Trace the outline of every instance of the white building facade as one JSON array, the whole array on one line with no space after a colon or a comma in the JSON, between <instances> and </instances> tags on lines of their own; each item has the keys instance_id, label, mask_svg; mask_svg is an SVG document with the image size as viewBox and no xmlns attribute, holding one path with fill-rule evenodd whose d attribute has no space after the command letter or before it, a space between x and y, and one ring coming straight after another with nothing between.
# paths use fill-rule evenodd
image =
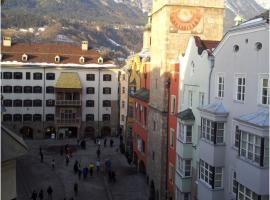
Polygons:
<instances>
[{"instance_id":1,"label":"white building facade","mask_svg":"<svg viewBox=\"0 0 270 200\"><path fill-rule=\"evenodd\" d=\"M119 82L118 78L119 68L109 61L104 61L95 49L88 49L88 44L82 43L82 48L70 45L51 44L46 46L46 44L33 44L26 46L23 44L18 44L7 46L2 46L1 61L2 68L1 72L2 106L4 106L3 123L7 125L10 129L16 132L20 132L24 137L38 138L49 137L51 133L55 133L57 137L66 137L70 136L83 137L88 136L92 137L97 136L116 135L118 131L119 103L118 86ZM27 57L25 61L25 54Z\"/></svg>"},{"instance_id":2,"label":"white building facade","mask_svg":"<svg viewBox=\"0 0 270 200\"><path fill-rule=\"evenodd\" d=\"M260 200L269 199L269 21L262 18L251 20L229 30L213 53L214 57L214 67L210 79L210 104L200 108L201 132L199 143L199 166L197 199L202 200L217 200L245 199Z\"/></svg>"}]
</instances>

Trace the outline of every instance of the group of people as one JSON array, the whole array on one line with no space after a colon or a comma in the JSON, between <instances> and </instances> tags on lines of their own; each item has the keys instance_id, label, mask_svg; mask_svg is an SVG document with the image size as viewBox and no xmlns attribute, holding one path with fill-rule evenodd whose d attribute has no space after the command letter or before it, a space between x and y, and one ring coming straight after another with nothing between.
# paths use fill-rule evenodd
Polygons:
<instances>
[{"instance_id":1,"label":"group of people","mask_svg":"<svg viewBox=\"0 0 270 200\"><path fill-rule=\"evenodd\" d=\"M32 200L37 200L39 198L41 200L45 199L44 198L44 194L43 189L41 189L38 194L36 191L37 190L33 190L31 197ZM51 186L48 186L47 190L48 198L50 200L52 200L52 196L53 190Z\"/></svg>"}]
</instances>

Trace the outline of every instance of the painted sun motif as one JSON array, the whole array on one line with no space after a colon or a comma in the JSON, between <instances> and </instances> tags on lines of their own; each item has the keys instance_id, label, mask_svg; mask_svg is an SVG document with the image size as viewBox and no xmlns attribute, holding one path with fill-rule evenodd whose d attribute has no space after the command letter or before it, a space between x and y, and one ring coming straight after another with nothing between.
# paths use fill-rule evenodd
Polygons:
<instances>
[{"instance_id":1,"label":"painted sun motif","mask_svg":"<svg viewBox=\"0 0 270 200\"><path fill-rule=\"evenodd\" d=\"M196 27L199 23L202 17L201 11L200 10L195 8L195 9L186 8L182 8L171 12L170 17L170 19L173 25L177 28L181 30L191 30Z\"/></svg>"}]
</instances>

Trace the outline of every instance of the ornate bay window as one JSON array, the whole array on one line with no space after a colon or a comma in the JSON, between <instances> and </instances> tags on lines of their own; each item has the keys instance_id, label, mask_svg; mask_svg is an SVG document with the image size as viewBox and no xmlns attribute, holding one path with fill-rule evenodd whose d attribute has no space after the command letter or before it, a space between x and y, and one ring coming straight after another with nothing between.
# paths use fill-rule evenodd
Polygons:
<instances>
[{"instance_id":1,"label":"ornate bay window","mask_svg":"<svg viewBox=\"0 0 270 200\"><path fill-rule=\"evenodd\" d=\"M177 114L177 116L180 120L180 122L178 124L178 134L177 139L181 141L183 143L192 143L192 134L193 126L195 119L195 118L191 109L187 109L183 111L182 111Z\"/></svg>"},{"instance_id":2,"label":"ornate bay window","mask_svg":"<svg viewBox=\"0 0 270 200\"><path fill-rule=\"evenodd\" d=\"M182 177L191 177L192 168L190 167L192 167L191 162L193 160L189 159L184 159L181 157L179 156L181 155L177 155L177 171L181 176Z\"/></svg>"},{"instance_id":3,"label":"ornate bay window","mask_svg":"<svg viewBox=\"0 0 270 200\"><path fill-rule=\"evenodd\" d=\"M204 118L201 118L201 137L214 144L223 144L224 142L224 123L222 122L218 122L212 121L208 119Z\"/></svg>"}]
</instances>

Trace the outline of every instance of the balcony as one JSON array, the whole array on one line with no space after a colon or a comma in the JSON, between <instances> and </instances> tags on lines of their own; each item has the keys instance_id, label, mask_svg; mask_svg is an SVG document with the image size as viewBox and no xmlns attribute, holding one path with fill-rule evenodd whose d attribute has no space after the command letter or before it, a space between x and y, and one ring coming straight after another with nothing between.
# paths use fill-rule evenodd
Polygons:
<instances>
[{"instance_id":1,"label":"balcony","mask_svg":"<svg viewBox=\"0 0 270 200\"><path fill-rule=\"evenodd\" d=\"M55 105L58 106L81 106L82 104L81 100L56 100Z\"/></svg>"},{"instance_id":2,"label":"balcony","mask_svg":"<svg viewBox=\"0 0 270 200\"><path fill-rule=\"evenodd\" d=\"M62 125L67 125L80 124L81 122L81 118L56 118L55 122L57 123L55 124Z\"/></svg>"},{"instance_id":3,"label":"balcony","mask_svg":"<svg viewBox=\"0 0 270 200\"><path fill-rule=\"evenodd\" d=\"M175 183L178 188L183 192L191 192L192 184L192 177L182 177L178 171L176 169L175 178L176 176L175 181Z\"/></svg>"}]
</instances>

